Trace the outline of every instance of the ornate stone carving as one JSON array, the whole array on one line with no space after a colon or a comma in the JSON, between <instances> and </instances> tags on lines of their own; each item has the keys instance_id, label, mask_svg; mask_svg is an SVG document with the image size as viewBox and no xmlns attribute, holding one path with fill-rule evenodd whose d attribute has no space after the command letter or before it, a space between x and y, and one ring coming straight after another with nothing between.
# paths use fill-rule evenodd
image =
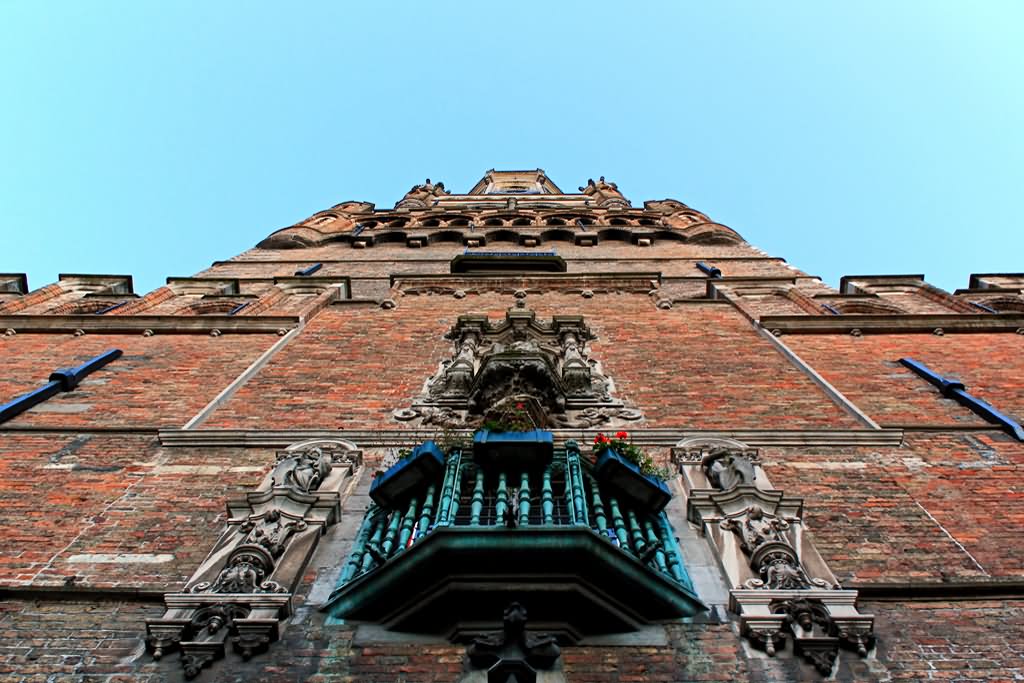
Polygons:
<instances>
[{"instance_id":1,"label":"ornate stone carving","mask_svg":"<svg viewBox=\"0 0 1024 683\"><path fill-rule=\"evenodd\" d=\"M750 566L761 577L747 580L744 584L747 588L782 590L796 590L810 588L812 584L823 587L829 587L828 581L810 579L801 565L796 552L785 533L790 527L789 523L777 516L765 513L761 507L755 505L748 508L741 516L725 519L720 524L721 528L733 532L739 539L740 548L748 556Z\"/></svg>"},{"instance_id":2,"label":"ornate stone carving","mask_svg":"<svg viewBox=\"0 0 1024 683\"><path fill-rule=\"evenodd\" d=\"M708 465L723 454L744 459L754 470L760 462L760 454L758 450L733 439L729 439L713 437L698 437L685 440L671 449L673 462L680 466L693 465L699 465L704 466L707 460ZM708 480L715 488L722 488L714 483ZM753 478L749 483L754 484Z\"/></svg>"},{"instance_id":3,"label":"ornate stone carving","mask_svg":"<svg viewBox=\"0 0 1024 683\"><path fill-rule=\"evenodd\" d=\"M508 682L525 683L536 680L536 669L551 669L560 657L560 649L554 636L543 634L531 634L526 631L527 611L520 603L512 602L503 612L503 631L475 638L465 651L472 667L488 670L488 683L504 683Z\"/></svg>"},{"instance_id":4,"label":"ornate stone carving","mask_svg":"<svg viewBox=\"0 0 1024 683\"><path fill-rule=\"evenodd\" d=\"M744 517L723 520L721 524L722 528L733 531L740 537L740 547L749 555L753 554L758 548L767 543L780 543L787 545L782 532L789 528L789 523L773 515L765 515L764 511L758 506L752 506L745 511Z\"/></svg>"},{"instance_id":5,"label":"ornate stone carving","mask_svg":"<svg viewBox=\"0 0 1024 683\"><path fill-rule=\"evenodd\" d=\"M618 189L615 183L606 182L602 175L596 183L593 179L588 179L587 185L579 187L579 191L585 195L595 198L598 207L612 207L629 208L630 204Z\"/></svg>"},{"instance_id":6,"label":"ornate stone carving","mask_svg":"<svg viewBox=\"0 0 1024 683\"><path fill-rule=\"evenodd\" d=\"M841 647L865 656L874 642L872 616L859 613L856 607L857 591L842 589L802 529L803 501L771 488L765 472L759 468L758 452L740 442L719 437L700 437L683 440L672 452L682 472L689 519L699 525L717 553L731 586L730 609L739 615L741 634L755 647L773 657L785 647L786 640L793 642L793 654L806 660L822 675L831 674Z\"/></svg>"},{"instance_id":7,"label":"ornate stone carving","mask_svg":"<svg viewBox=\"0 0 1024 683\"><path fill-rule=\"evenodd\" d=\"M212 662L225 656L225 643L230 642L243 659L253 656L277 640L282 619L290 613L292 593L324 528L338 520L340 513L340 491L361 461L361 454L345 442L318 441L299 444L278 454L278 462L255 491L228 502L229 524L208 557L192 576L185 592L164 594L167 608L163 618L147 621L147 645L155 659L180 648L186 678L193 678Z\"/></svg>"},{"instance_id":8,"label":"ornate stone carving","mask_svg":"<svg viewBox=\"0 0 1024 683\"><path fill-rule=\"evenodd\" d=\"M429 178L423 184L415 185L411 190L406 193L402 200L396 203L395 208L426 209L430 207L434 198L450 194L450 192L446 191L443 183L432 183Z\"/></svg>"},{"instance_id":9,"label":"ornate stone carving","mask_svg":"<svg viewBox=\"0 0 1024 683\"><path fill-rule=\"evenodd\" d=\"M278 464L273 473L273 486L289 486L298 491L308 493L316 490L331 471L331 456L319 448L315 447L308 450L286 458Z\"/></svg>"},{"instance_id":10,"label":"ornate stone carving","mask_svg":"<svg viewBox=\"0 0 1024 683\"><path fill-rule=\"evenodd\" d=\"M640 419L642 415L613 397L613 383L603 373L597 360L590 357L586 345L594 336L581 317L557 316L549 322L539 321L530 309L513 308L508 311L504 321L494 325L484 316L462 316L446 336L453 342L453 355L442 362L436 374L428 379L421 394L410 407L394 411L395 419L404 422L419 420L421 425L452 429L478 427L499 412L503 404L511 400L530 406L533 414L546 423L537 426L576 428L613 426Z\"/></svg>"},{"instance_id":11,"label":"ornate stone carving","mask_svg":"<svg viewBox=\"0 0 1024 683\"><path fill-rule=\"evenodd\" d=\"M240 527L240 531L247 534L245 544L255 544L263 547L275 558L281 556L288 539L293 532L306 530L307 525L303 519L290 519L283 516L278 509L270 511L265 517L259 520L251 520Z\"/></svg>"},{"instance_id":12,"label":"ornate stone carving","mask_svg":"<svg viewBox=\"0 0 1024 683\"><path fill-rule=\"evenodd\" d=\"M724 491L728 491L738 486L753 485L756 475L753 462L744 455L724 447L718 447L710 450L708 454L702 458L701 464L710 483L717 488Z\"/></svg>"},{"instance_id":13,"label":"ornate stone carving","mask_svg":"<svg viewBox=\"0 0 1024 683\"><path fill-rule=\"evenodd\" d=\"M265 580L274 569L274 561L270 552L262 546L246 544L238 547L233 551L226 565L213 582L199 582L189 590L193 593L288 593L287 589L276 582Z\"/></svg>"}]
</instances>

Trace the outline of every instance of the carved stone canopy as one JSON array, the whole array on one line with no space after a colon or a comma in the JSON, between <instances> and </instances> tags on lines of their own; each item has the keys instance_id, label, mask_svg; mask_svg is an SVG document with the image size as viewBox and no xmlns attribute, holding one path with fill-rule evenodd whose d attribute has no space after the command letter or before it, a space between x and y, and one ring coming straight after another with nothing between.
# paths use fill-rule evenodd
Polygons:
<instances>
[{"instance_id":1,"label":"carved stone canopy","mask_svg":"<svg viewBox=\"0 0 1024 683\"><path fill-rule=\"evenodd\" d=\"M422 393L409 408L395 411L395 419L448 428L476 428L500 410L503 403L513 399L537 407L542 427L589 427L639 419L642 415L614 398L612 381L602 373L600 364L590 356L587 343L596 338L581 316L555 316L549 321L538 320L534 312L524 307L507 310L505 319L495 324L483 315L462 315L446 336L453 344L453 355L442 362L437 373L426 382Z\"/></svg>"}]
</instances>

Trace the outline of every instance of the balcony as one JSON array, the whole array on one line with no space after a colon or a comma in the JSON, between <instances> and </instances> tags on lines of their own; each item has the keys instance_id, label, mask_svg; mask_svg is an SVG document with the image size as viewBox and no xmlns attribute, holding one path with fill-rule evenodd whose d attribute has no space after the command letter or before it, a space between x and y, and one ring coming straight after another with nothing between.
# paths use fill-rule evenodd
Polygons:
<instances>
[{"instance_id":1,"label":"balcony","mask_svg":"<svg viewBox=\"0 0 1024 683\"><path fill-rule=\"evenodd\" d=\"M531 627L559 635L564 642L575 642L588 635L634 631L643 625L692 616L705 608L694 593L666 515L601 490L589 464L572 441L555 450L551 461L501 459L477 465L471 453L455 449L447 454L443 472L387 506L370 505L336 589L325 607L333 618L379 623L392 630L442 635L455 640L463 640L495 627L494 617L512 600L524 604L531 614Z\"/></svg>"}]
</instances>

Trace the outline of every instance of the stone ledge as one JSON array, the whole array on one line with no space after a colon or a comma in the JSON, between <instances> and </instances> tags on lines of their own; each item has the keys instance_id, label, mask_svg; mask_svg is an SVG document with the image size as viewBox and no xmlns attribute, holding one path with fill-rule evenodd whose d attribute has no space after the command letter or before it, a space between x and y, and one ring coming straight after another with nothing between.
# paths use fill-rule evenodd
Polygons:
<instances>
[{"instance_id":1,"label":"stone ledge","mask_svg":"<svg viewBox=\"0 0 1024 683\"><path fill-rule=\"evenodd\" d=\"M218 329L221 333L275 333L282 329L289 330L300 324L300 316L160 316L148 315L116 316L78 315L0 315L0 329L12 329L19 333L31 332L52 333L83 331L102 333L140 333L151 329L154 333L173 334L208 333Z\"/></svg>"},{"instance_id":2,"label":"stone ledge","mask_svg":"<svg viewBox=\"0 0 1024 683\"><path fill-rule=\"evenodd\" d=\"M301 441L317 439L342 439L353 442L364 448L401 446L435 437L438 431L430 429L359 430L321 430L307 429L285 430L207 429L160 429L159 434L160 443L165 446L211 446L282 447ZM643 446L675 446L682 440L696 437L737 439L751 446L898 446L903 443L903 431L898 429L822 430L686 430L651 429L631 431L633 442ZM583 444L589 444L600 430L552 430L558 444L573 438ZM454 432L469 438L473 432Z\"/></svg>"},{"instance_id":3,"label":"stone ledge","mask_svg":"<svg viewBox=\"0 0 1024 683\"><path fill-rule=\"evenodd\" d=\"M661 272L618 272L589 274L573 273L476 273L420 274L391 274L390 281L392 287L403 291L409 289L417 290L426 288L439 289L478 289L513 292L520 289L552 290L574 288L598 290L609 289L633 291L646 293L662 281Z\"/></svg>"},{"instance_id":4,"label":"stone ledge","mask_svg":"<svg viewBox=\"0 0 1024 683\"><path fill-rule=\"evenodd\" d=\"M940 327L945 333L998 332L1014 332L1024 326L1024 314L951 314L814 316L810 315L762 316L758 322L766 330L792 334L849 333L855 329L863 333L931 333Z\"/></svg>"}]
</instances>

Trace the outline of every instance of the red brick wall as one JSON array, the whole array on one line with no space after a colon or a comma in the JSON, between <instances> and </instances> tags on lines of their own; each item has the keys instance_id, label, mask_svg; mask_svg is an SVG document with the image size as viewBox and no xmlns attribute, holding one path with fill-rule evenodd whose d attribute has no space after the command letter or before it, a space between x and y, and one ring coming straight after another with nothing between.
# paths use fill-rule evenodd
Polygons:
<instances>
[{"instance_id":1,"label":"red brick wall","mask_svg":"<svg viewBox=\"0 0 1024 683\"><path fill-rule=\"evenodd\" d=\"M1024 420L1024 385L1012 368L1018 367L1024 350L1024 336L1009 333L951 334L941 336L926 334L891 334L856 337L845 335L786 335L784 342L875 420L884 424L918 424L956 426L989 424L968 409L949 399L942 398L937 389L897 362L899 358L909 356L925 364L938 373L960 379L972 394L990 402L999 410Z\"/></svg>"},{"instance_id":2,"label":"red brick wall","mask_svg":"<svg viewBox=\"0 0 1024 683\"><path fill-rule=\"evenodd\" d=\"M274 449L160 449L153 435L100 434L8 433L0 441L0 538L0 585L66 586L96 588L178 589L202 561L225 526L225 501L230 495L256 485L275 461ZM109 555L102 561L75 558L93 555ZM161 556L153 563L144 556Z\"/></svg>"},{"instance_id":3,"label":"red brick wall","mask_svg":"<svg viewBox=\"0 0 1024 683\"><path fill-rule=\"evenodd\" d=\"M591 299L554 293L528 297L528 303L542 319L558 314L583 314L599 338L590 347L616 385L618 395L642 409L650 427L711 428L730 427L751 428L854 427L858 425L754 331L749 322L725 304L688 304L661 311L647 295L599 295ZM458 299L439 295L401 297L397 310L385 311L369 308L335 307L321 313L252 380L211 417L207 427L281 428L302 425L311 428L399 428L391 412L407 406L453 347L443 337L460 314L484 312L497 321L515 301L511 296L489 294Z\"/></svg>"},{"instance_id":4,"label":"red brick wall","mask_svg":"<svg viewBox=\"0 0 1024 683\"><path fill-rule=\"evenodd\" d=\"M112 348L120 348L125 355L92 374L71 392L62 392L35 408L7 422L2 426L67 427L180 427L198 412L262 353L278 340L274 334L227 334L217 338L202 334L172 335L160 334L145 338L142 334L87 334L78 338L68 333L24 334L0 338L0 402L6 402L45 383L50 373L58 368L78 365Z\"/></svg>"}]
</instances>

